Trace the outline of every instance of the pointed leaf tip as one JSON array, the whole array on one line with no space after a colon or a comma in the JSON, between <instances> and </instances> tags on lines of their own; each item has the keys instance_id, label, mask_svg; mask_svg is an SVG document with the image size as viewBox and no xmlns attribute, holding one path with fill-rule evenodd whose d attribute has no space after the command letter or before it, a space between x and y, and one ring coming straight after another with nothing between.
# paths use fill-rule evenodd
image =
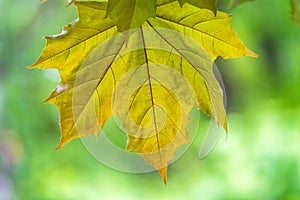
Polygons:
<instances>
[{"instance_id":1,"label":"pointed leaf tip","mask_svg":"<svg viewBox=\"0 0 300 200\"><path fill-rule=\"evenodd\" d=\"M64 145L60 142L56 148L54 149L57 150L58 150Z\"/></svg>"},{"instance_id":2,"label":"pointed leaf tip","mask_svg":"<svg viewBox=\"0 0 300 200\"><path fill-rule=\"evenodd\" d=\"M58 145L55 149L55 150L59 150L61 148L66 144L72 140L78 137L74 136L68 136L66 137L62 137Z\"/></svg>"},{"instance_id":3,"label":"pointed leaf tip","mask_svg":"<svg viewBox=\"0 0 300 200\"><path fill-rule=\"evenodd\" d=\"M165 168L162 168L158 170L160 174L165 185L167 185L167 167L163 167Z\"/></svg>"},{"instance_id":4,"label":"pointed leaf tip","mask_svg":"<svg viewBox=\"0 0 300 200\"><path fill-rule=\"evenodd\" d=\"M55 149L55 150L59 150L61 148L67 143L71 140L67 140L67 138L63 137L62 137L59 143Z\"/></svg>"},{"instance_id":5,"label":"pointed leaf tip","mask_svg":"<svg viewBox=\"0 0 300 200\"><path fill-rule=\"evenodd\" d=\"M260 57L255 53L250 50L248 50L248 55L255 58L256 58Z\"/></svg>"}]
</instances>

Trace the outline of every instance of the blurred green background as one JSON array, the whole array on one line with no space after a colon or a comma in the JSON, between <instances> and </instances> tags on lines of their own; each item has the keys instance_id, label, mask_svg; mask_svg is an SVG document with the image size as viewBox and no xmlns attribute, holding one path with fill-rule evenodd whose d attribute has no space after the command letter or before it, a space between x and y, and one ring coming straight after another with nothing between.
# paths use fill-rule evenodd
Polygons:
<instances>
[{"instance_id":1,"label":"blurred green background","mask_svg":"<svg viewBox=\"0 0 300 200\"><path fill-rule=\"evenodd\" d=\"M40 6L38 0L25 1L15 0L0 0L0 199L207 199L300 199L300 69L300 27L290 20L290 12L289 1L260 0L243 4L232 10L229 9L229 1L220 1L219 9L233 14L232 22L235 30L248 47L259 55L258 59L248 57L230 60L217 59L217 64L222 74L227 90L229 111L228 112L229 136L226 142L222 140L205 160L198 160L200 141L206 127L204 122L197 138L183 157L169 167L168 174L168 186L164 185L158 173L138 174L129 174L116 171L101 164L87 152L79 140L74 141L58 151L53 150L59 142L60 134L58 123L58 112L53 104L46 105L42 102L60 80L56 72L49 70L27 69L23 66L31 65L38 57L45 43L41 36L61 33L61 27L76 18L76 10L74 6L66 7L67 2L62 0L50 0Z\"/></svg>"}]
</instances>

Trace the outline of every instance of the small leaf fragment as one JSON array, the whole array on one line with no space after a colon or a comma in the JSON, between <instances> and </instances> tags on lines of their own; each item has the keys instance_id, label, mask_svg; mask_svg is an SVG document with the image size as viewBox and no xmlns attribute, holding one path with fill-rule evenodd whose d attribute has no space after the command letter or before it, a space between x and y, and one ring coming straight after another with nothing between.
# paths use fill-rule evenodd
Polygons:
<instances>
[{"instance_id":1,"label":"small leaf fragment","mask_svg":"<svg viewBox=\"0 0 300 200\"><path fill-rule=\"evenodd\" d=\"M300 25L300 0L290 0L291 8L291 16L294 21L299 25Z\"/></svg>"}]
</instances>

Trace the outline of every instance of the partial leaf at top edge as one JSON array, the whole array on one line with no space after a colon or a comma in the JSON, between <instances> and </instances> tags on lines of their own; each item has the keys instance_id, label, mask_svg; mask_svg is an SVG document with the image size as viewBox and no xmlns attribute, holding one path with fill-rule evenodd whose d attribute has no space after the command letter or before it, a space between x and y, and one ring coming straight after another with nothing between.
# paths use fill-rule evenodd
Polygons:
<instances>
[{"instance_id":1,"label":"partial leaf at top edge","mask_svg":"<svg viewBox=\"0 0 300 200\"><path fill-rule=\"evenodd\" d=\"M106 17L108 17L112 19L117 25L119 31L123 31L140 27L145 21L147 19L155 16L156 8L156 1L154 0L108 0L108 3Z\"/></svg>"},{"instance_id":2,"label":"partial leaf at top edge","mask_svg":"<svg viewBox=\"0 0 300 200\"><path fill-rule=\"evenodd\" d=\"M294 21L299 25L300 25L300 0L290 0L291 6L291 16Z\"/></svg>"}]
</instances>

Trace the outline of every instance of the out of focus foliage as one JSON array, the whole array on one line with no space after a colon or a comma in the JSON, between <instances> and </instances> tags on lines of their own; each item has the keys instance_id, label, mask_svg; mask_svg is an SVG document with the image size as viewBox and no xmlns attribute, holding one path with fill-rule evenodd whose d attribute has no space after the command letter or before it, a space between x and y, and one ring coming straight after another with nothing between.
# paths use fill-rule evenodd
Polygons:
<instances>
[{"instance_id":1,"label":"out of focus foliage","mask_svg":"<svg viewBox=\"0 0 300 200\"><path fill-rule=\"evenodd\" d=\"M71 21L76 15L74 7L65 8L66 2L59 0L48 1L43 4L14 0L8 1L0 0L0 163L0 199L16 198L21 199L142 199L220 199L300 199L300 159L299 155L300 137L300 72L299 68L300 64L300 28L290 18L290 8L289 1L276 1L268 0L242 4L233 10L227 10L229 3L219 4L220 9L233 14L233 26L248 47L261 56L257 59L243 58L227 61L219 59L217 64L223 76L227 90L229 109L228 113L229 137L226 141L218 144L212 154L204 160L198 160L199 143L205 132L205 120L197 138L184 156L169 167L169 184L165 187L156 173L146 174L128 174L115 171L99 163L89 154L78 140L58 151L53 151L59 139L58 114L54 106L43 104L40 99L45 98L59 80L56 71L29 70L22 67L34 62L45 43L40 39L43 35L60 33L61 27ZM104 130L118 128L109 125ZM190 170L185 170L187 162ZM46 76L49 82L44 82Z\"/></svg>"},{"instance_id":2,"label":"out of focus foliage","mask_svg":"<svg viewBox=\"0 0 300 200\"><path fill-rule=\"evenodd\" d=\"M232 4L231 7L234 8L239 5L246 2L253 1L255 0L232 0Z\"/></svg>"}]
</instances>

